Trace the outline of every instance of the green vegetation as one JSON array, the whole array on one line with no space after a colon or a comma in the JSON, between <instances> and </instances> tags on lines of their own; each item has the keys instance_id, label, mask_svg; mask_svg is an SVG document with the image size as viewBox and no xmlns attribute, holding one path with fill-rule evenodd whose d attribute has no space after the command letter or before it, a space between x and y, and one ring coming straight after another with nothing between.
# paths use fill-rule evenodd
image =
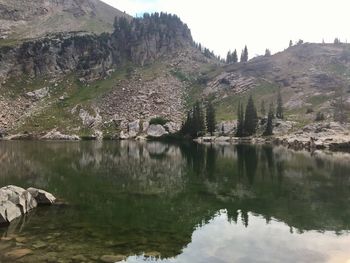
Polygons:
<instances>
[{"instance_id":1,"label":"green vegetation","mask_svg":"<svg viewBox=\"0 0 350 263\"><path fill-rule=\"evenodd\" d=\"M205 117L203 112L203 108L200 102L196 102L190 111L188 111L187 116L187 117L181 128L181 133L185 136L189 136L193 138L196 138L204 134L206 129L205 124Z\"/></svg>"},{"instance_id":2,"label":"green vegetation","mask_svg":"<svg viewBox=\"0 0 350 263\"><path fill-rule=\"evenodd\" d=\"M152 118L149 123L151 125L164 125L168 122L170 121L164 118L165 117L157 116L159 117Z\"/></svg>"}]
</instances>

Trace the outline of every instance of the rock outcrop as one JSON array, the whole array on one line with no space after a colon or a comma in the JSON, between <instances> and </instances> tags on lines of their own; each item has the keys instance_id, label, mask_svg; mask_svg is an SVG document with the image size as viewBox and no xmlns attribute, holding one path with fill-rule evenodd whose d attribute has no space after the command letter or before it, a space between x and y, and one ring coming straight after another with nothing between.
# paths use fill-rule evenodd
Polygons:
<instances>
[{"instance_id":1,"label":"rock outcrop","mask_svg":"<svg viewBox=\"0 0 350 263\"><path fill-rule=\"evenodd\" d=\"M26 190L16 186L11 185L0 188L0 225L8 224L15 219L27 213L39 205L46 205L53 204L56 200L53 195L45 191L38 189L30 188Z\"/></svg>"}]
</instances>

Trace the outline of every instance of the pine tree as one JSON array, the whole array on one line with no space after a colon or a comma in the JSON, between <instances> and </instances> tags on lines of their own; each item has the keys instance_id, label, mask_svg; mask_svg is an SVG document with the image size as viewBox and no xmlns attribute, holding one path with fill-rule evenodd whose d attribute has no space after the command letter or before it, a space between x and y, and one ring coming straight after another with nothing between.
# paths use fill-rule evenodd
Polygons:
<instances>
[{"instance_id":1,"label":"pine tree","mask_svg":"<svg viewBox=\"0 0 350 263\"><path fill-rule=\"evenodd\" d=\"M232 63L232 58L231 51L228 51L226 58L226 63L228 64Z\"/></svg>"},{"instance_id":2,"label":"pine tree","mask_svg":"<svg viewBox=\"0 0 350 263\"><path fill-rule=\"evenodd\" d=\"M215 131L216 125L215 113L215 110L211 102L208 102L206 110L206 120L207 130L210 134L212 137Z\"/></svg>"},{"instance_id":3,"label":"pine tree","mask_svg":"<svg viewBox=\"0 0 350 263\"><path fill-rule=\"evenodd\" d=\"M245 114L244 125L244 133L248 136L255 134L257 126L258 119L257 112L255 107L254 102L252 95L250 95L246 108Z\"/></svg>"},{"instance_id":4,"label":"pine tree","mask_svg":"<svg viewBox=\"0 0 350 263\"><path fill-rule=\"evenodd\" d=\"M181 133L184 135L188 135L194 138L198 137L198 136L203 134L205 131L205 123L202 108L199 102L197 102L187 114L187 117L181 128Z\"/></svg>"},{"instance_id":5,"label":"pine tree","mask_svg":"<svg viewBox=\"0 0 350 263\"><path fill-rule=\"evenodd\" d=\"M292 47L293 45L293 43L291 39L289 42L289 47Z\"/></svg>"},{"instance_id":6,"label":"pine tree","mask_svg":"<svg viewBox=\"0 0 350 263\"><path fill-rule=\"evenodd\" d=\"M242 51L241 56L241 60L239 61L243 62L247 62L248 60L248 50L246 45L245 47Z\"/></svg>"},{"instance_id":7,"label":"pine tree","mask_svg":"<svg viewBox=\"0 0 350 263\"><path fill-rule=\"evenodd\" d=\"M284 118L283 107L283 102L281 94L281 90L279 89L278 91L277 100L276 117L280 119L283 119Z\"/></svg>"},{"instance_id":8,"label":"pine tree","mask_svg":"<svg viewBox=\"0 0 350 263\"><path fill-rule=\"evenodd\" d=\"M265 102L263 99L261 102L260 108L260 112L263 118L264 116L265 118L266 113Z\"/></svg>"},{"instance_id":9,"label":"pine tree","mask_svg":"<svg viewBox=\"0 0 350 263\"><path fill-rule=\"evenodd\" d=\"M271 51L268 49L266 49L265 52L265 57L271 56Z\"/></svg>"},{"instance_id":10,"label":"pine tree","mask_svg":"<svg viewBox=\"0 0 350 263\"><path fill-rule=\"evenodd\" d=\"M243 137L244 135L244 119L243 104L242 104L239 102L237 110L237 122L236 137Z\"/></svg>"},{"instance_id":11,"label":"pine tree","mask_svg":"<svg viewBox=\"0 0 350 263\"><path fill-rule=\"evenodd\" d=\"M236 48L231 56L232 58L232 63L237 63L238 62L238 58Z\"/></svg>"},{"instance_id":12,"label":"pine tree","mask_svg":"<svg viewBox=\"0 0 350 263\"><path fill-rule=\"evenodd\" d=\"M274 115L273 108L273 104L270 104L268 115L267 122L265 130L263 134L265 136L269 136L273 135L273 121Z\"/></svg>"}]
</instances>

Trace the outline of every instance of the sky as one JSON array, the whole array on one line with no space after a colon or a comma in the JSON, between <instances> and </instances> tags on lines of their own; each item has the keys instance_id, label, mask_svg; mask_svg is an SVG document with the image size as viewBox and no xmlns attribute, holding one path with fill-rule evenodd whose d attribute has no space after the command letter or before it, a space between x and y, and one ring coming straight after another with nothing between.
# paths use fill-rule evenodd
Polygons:
<instances>
[{"instance_id":1,"label":"sky","mask_svg":"<svg viewBox=\"0 0 350 263\"><path fill-rule=\"evenodd\" d=\"M195 41L214 51L218 55L226 57L227 51L237 49L238 53L247 45L250 58L255 56L264 54L267 47L273 54L287 48L290 40L295 42L301 39L305 42L333 42L337 36L342 42L350 41L350 0L214 0L102 0L105 2L133 16L139 15L145 12L166 12L178 15L190 28Z\"/></svg>"}]
</instances>

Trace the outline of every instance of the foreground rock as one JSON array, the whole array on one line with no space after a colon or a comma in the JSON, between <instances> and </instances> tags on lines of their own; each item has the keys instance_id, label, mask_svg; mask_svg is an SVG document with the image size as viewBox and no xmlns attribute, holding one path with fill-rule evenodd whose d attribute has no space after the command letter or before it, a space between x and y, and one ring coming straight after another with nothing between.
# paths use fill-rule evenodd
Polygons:
<instances>
[{"instance_id":1,"label":"foreground rock","mask_svg":"<svg viewBox=\"0 0 350 263\"><path fill-rule=\"evenodd\" d=\"M8 224L15 219L27 213L39 205L49 205L54 203L56 199L53 195L43 190L34 188L30 188L26 190L16 186L11 185L0 188L0 225Z\"/></svg>"}]
</instances>

